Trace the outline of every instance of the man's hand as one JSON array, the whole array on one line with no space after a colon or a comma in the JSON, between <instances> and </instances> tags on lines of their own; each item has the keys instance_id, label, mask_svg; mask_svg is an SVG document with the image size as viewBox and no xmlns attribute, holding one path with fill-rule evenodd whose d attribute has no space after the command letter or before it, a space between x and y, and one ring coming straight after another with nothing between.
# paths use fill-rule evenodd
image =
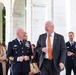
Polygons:
<instances>
[{"instance_id":1,"label":"man's hand","mask_svg":"<svg viewBox=\"0 0 76 75\"><path fill-rule=\"evenodd\" d=\"M29 56L25 56L22 58L26 61L29 60Z\"/></svg>"},{"instance_id":2,"label":"man's hand","mask_svg":"<svg viewBox=\"0 0 76 75\"><path fill-rule=\"evenodd\" d=\"M67 51L67 55L70 56L74 55L74 53L69 51L68 53Z\"/></svg>"},{"instance_id":3,"label":"man's hand","mask_svg":"<svg viewBox=\"0 0 76 75\"><path fill-rule=\"evenodd\" d=\"M43 52L47 53L48 51L46 47L44 47L43 49L42 47L42 52Z\"/></svg>"},{"instance_id":4,"label":"man's hand","mask_svg":"<svg viewBox=\"0 0 76 75\"><path fill-rule=\"evenodd\" d=\"M20 56L19 59L20 62L24 61L23 60L23 56Z\"/></svg>"},{"instance_id":5,"label":"man's hand","mask_svg":"<svg viewBox=\"0 0 76 75\"><path fill-rule=\"evenodd\" d=\"M59 63L60 69L63 70L64 68L64 64L63 63Z\"/></svg>"}]
</instances>

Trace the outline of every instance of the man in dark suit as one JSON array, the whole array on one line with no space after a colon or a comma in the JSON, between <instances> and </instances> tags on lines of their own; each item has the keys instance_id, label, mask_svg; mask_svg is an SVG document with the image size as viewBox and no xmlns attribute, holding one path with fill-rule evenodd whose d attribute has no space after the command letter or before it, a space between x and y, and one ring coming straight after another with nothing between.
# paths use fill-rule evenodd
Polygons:
<instances>
[{"instance_id":1,"label":"man in dark suit","mask_svg":"<svg viewBox=\"0 0 76 75\"><path fill-rule=\"evenodd\" d=\"M64 68L64 64L66 56L66 44L65 44L63 36L54 32L54 25L51 21L47 21L45 24L45 31L47 32L39 36L39 38L37 42L37 45L35 50L37 51L39 58L39 67L41 71L41 75L60 75L60 70L63 70ZM49 39L48 38L50 35L50 43L51 43L49 46L49 40L48 42Z\"/></svg>"},{"instance_id":2,"label":"man in dark suit","mask_svg":"<svg viewBox=\"0 0 76 75\"><path fill-rule=\"evenodd\" d=\"M32 49L30 44L29 43L28 41L27 43L23 41L24 37L25 37L25 33L23 29L19 28L18 30L17 28L16 36L17 34L17 38L14 40L8 43L7 56L7 58L11 61L12 65L11 68L12 66L12 75L28 75L28 74L30 71L30 60L32 53Z\"/></svg>"},{"instance_id":3,"label":"man in dark suit","mask_svg":"<svg viewBox=\"0 0 76 75\"><path fill-rule=\"evenodd\" d=\"M67 50L67 54L65 66L66 66L66 75L71 75L71 72L73 69L74 75L76 75L76 42L74 40L74 33L73 32L69 32L68 34L69 40L70 41L66 42Z\"/></svg>"}]
</instances>

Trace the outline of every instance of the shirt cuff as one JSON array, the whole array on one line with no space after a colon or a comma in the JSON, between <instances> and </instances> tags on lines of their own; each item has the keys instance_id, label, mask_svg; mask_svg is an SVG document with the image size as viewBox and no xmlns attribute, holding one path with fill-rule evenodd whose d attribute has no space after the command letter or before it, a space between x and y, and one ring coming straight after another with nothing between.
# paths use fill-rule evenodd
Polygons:
<instances>
[{"instance_id":1,"label":"shirt cuff","mask_svg":"<svg viewBox=\"0 0 76 75\"><path fill-rule=\"evenodd\" d=\"M19 61L19 57L18 56L17 61Z\"/></svg>"}]
</instances>

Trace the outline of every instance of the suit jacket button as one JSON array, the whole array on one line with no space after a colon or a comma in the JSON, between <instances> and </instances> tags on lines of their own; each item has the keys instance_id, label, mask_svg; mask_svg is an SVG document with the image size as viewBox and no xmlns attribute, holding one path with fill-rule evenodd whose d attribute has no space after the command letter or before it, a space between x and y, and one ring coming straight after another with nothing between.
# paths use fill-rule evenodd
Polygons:
<instances>
[{"instance_id":1,"label":"suit jacket button","mask_svg":"<svg viewBox=\"0 0 76 75\"><path fill-rule=\"evenodd\" d=\"M28 50L27 53L29 52Z\"/></svg>"}]
</instances>

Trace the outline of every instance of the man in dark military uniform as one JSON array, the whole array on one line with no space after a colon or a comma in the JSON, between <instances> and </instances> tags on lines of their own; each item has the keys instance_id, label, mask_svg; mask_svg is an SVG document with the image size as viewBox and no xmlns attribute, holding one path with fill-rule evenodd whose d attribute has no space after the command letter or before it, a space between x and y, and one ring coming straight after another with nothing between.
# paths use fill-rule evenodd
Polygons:
<instances>
[{"instance_id":1,"label":"man in dark military uniform","mask_svg":"<svg viewBox=\"0 0 76 75\"><path fill-rule=\"evenodd\" d=\"M23 29L19 28L21 29L17 29L16 36L17 34L17 38L11 42L8 43L7 56L7 58L11 61L12 65L12 75L28 75L28 74L30 71L30 59L32 54L32 50L31 45L27 42L26 44L23 40L25 36L25 33Z\"/></svg>"},{"instance_id":2,"label":"man in dark military uniform","mask_svg":"<svg viewBox=\"0 0 76 75\"><path fill-rule=\"evenodd\" d=\"M71 71L73 70L74 75L76 75L76 42L74 40L74 33L73 32L69 32L68 34L69 38L69 40L66 44L67 48L67 54L65 66L66 66L66 75L71 75Z\"/></svg>"}]
</instances>

